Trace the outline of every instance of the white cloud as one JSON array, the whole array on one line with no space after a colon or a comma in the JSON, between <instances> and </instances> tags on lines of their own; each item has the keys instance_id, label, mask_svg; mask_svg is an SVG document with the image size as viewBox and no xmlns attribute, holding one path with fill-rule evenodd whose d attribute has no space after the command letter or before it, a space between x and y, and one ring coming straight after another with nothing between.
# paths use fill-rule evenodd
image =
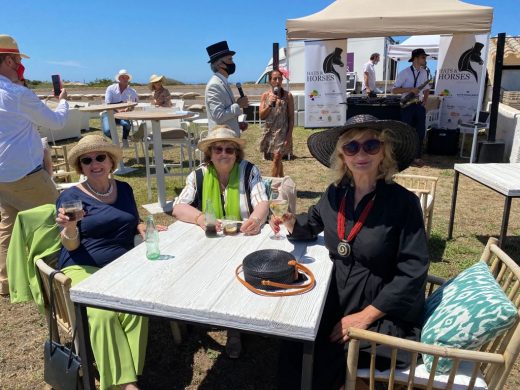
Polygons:
<instances>
[{"instance_id":1,"label":"white cloud","mask_svg":"<svg viewBox=\"0 0 520 390\"><path fill-rule=\"evenodd\" d=\"M69 60L65 60L67 61L45 61L49 64L63 66L67 67L86 68L86 67L82 65L77 61Z\"/></svg>"}]
</instances>

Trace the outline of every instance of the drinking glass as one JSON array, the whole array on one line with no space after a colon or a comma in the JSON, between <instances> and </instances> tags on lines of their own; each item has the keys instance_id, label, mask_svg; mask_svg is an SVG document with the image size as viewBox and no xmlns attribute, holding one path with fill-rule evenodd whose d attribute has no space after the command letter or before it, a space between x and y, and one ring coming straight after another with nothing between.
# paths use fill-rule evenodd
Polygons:
<instances>
[{"instance_id":1,"label":"drinking glass","mask_svg":"<svg viewBox=\"0 0 520 390\"><path fill-rule=\"evenodd\" d=\"M281 219L285 213L286 214L288 210L288 200L284 199L279 192L273 190L271 193L270 202L269 200L270 209L273 215ZM274 240L282 240L286 238L286 236L278 232L271 235L270 234L270 238Z\"/></svg>"},{"instance_id":2,"label":"drinking glass","mask_svg":"<svg viewBox=\"0 0 520 390\"><path fill-rule=\"evenodd\" d=\"M78 221L82 219L82 204L81 200L74 200L70 201L66 201L62 203L62 207L64 210L65 215L68 216L70 221Z\"/></svg>"}]
</instances>

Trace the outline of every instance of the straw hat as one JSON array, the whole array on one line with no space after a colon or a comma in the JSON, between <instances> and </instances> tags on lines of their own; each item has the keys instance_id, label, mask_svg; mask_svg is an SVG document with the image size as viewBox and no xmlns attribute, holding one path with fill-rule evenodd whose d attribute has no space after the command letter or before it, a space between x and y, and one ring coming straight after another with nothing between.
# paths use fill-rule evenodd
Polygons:
<instances>
[{"instance_id":1,"label":"straw hat","mask_svg":"<svg viewBox=\"0 0 520 390\"><path fill-rule=\"evenodd\" d=\"M340 127L312 134L308 139L307 143L310 153L323 165L330 167L331 161L331 157L335 150L338 139L346 132L351 129L368 129L380 132L386 130L389 134L392 141L394 157L397 163L399 171L406 169L415 158L418 144L418 139L416 131L410 126L402 122L393 120L380 120L371 115L357 115L348 119L345 126Z\"/></svg>"},{"instance_id":2,"label":"straw hat","mask_svg":"<svg viewBox=\"0 0 520 390\"><path fill-rule=\"evenodd\" d=\"M165 78L163 75L158 75L154 74L150 77L149 84L151 84L157 82L163 82Z\"/></svg>"},{"instance_id":3,"label":"straw hat","mask_svg":"<svg viewBox=\"0 0 520 390\"><path fill-rule=\"evenodd\" d=\"M69 163L74 167L79 167L79 163L78 161L81 156L87 153L94 152L105 152L110 155L110 156L113 161L114 168L117 166L122 157L122 150L119 146L115 145L100 135L86 135L72 148L68 154Z\"/></svg>"},{"instance_id":4,"label":"straw hat","mask_svg":"<svg viewBox=\"0 0 520 390\"><path fill-rule=\"evenodd\" d=\"M19 49L17 43L11 36L7 35L0 35L0 54L12 54L19 55L23 58L30 58L30 57L26 55L19 52Z\"/></svg>"},{"instance_id":5,"label":"straw hat","mask_svg":"<svg viewBox=\"0 0 520 390\"><path fill-rule=\"evenodd\" d=\"M246 141L236 136L235 131L226 126L219 126L210 131L207 137L198 142L198 149L204 152L206 152L209 147L212 143L220 142L231 141L239 145L242 150L246 143Z\"/></svg>"},{"instance_id":6,"label":"straw hat","mask_svg":"<svg viewBox=\"0 0 520 390\"><path fill-rule=\"evenodd\" d=\"M129 77L129 81L133 80L132 79L132 76L131 76L126 69L121 69L115 77L115 81L119 82L119 77L125 75Z\"/></svg>"}]
</instances>

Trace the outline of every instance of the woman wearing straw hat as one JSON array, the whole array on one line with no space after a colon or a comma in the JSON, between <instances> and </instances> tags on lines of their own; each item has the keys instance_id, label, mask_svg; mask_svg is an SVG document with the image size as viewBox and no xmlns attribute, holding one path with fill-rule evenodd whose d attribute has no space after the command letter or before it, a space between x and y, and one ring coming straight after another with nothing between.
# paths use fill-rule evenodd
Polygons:
<instances>
[{"instance_id":1,"label":"woman wearing straw hat","mask_svg":"<svg viewBox=\"0 0 520 390\"><path fill-rule=\"evenodd\" d=\"M152 92L153 90L153 104L157 107L171 107L172 105L170 91L163 86L163 82L165 81L165 77L161 75L161 76L153 74L150 78L149 83L149 87Z\"/></svg>"},{"instance_id":2,"label":"woman wearing straw hat","mask_svg":"<svg viewBox=\"0 0 520 390\"><path fill-rule=\"evenodd\" d=\"M210 200L218 219L246 220L241 225L240 231L246 235L254 235L259 233L262 225L265 221L269 210L268 199L259 169L254 165L244 159L244 148L246 141L236 136L234 131L226 126L218 126L211 131L208 137L198 142L198 148L204 152L204 164L186 178L186 186L175 200L173 207L173 216L182 221L196 224L206 230L205 217L206 206ZM240 332L229 330L226 348L228 356L232 358L238 358L241 350ZM219 225L216 230L221 230Z\"/></svg>"},{"instance_id":3,"label":"woman wearing straw hat","mask_svg":"<svg viewBox=\"0 0 520 390\"><path fill-rule=\"evenodd\" d=\"M414 194L392 181L393 174L409 166L415 157L417 138L415 130L402 122L378 119L369 115L360 115L348 119L346 126L313 134L308 138L308 146L311 153L321 164L332 168L335 178L318 203L310 208L308 214L296 217L288 213L281 219L272 218L271 225L276 232L282 222L294 238L307 239L324 231L325 243L334 265L332 279L316 341L315 354L314 389L339 389L344 382L345 370L345 343L349 340L347 332L350 326L415 340L419 337L424 299L424 288L429 264L427 242L419 200ZM377 369L384 370L390 366L390 352L378 349ZM358 365L366 367L370 360L370 347L361 345ZM410 364L410 356L397 354L398 367ZM297 387L291 377L285 388Z\"/></svg>"},{"instance_id":4,"label":"woman wearing straw hat","mask_svg":"<svg viewBox=\"0 0 520 390\"><path fill-rule=\"evenodd\" d=\"M62 246L57 267L64 273L71 278L73 286L133 248L135 234L144 235L145 225L139 222L139 216L132 189L127 183L114 180L110 176L122 156L121 148L109 142L100 135L86 135L70 151L69 160L77 173L85 175L88 180L62 192L57 201L58 216L56 220L61 229L61 238ZM92 348L100 375L100 388L107 389L119 384L124 389L137 389L136 382L143 369L147 341L148 327L147 318L138 316L91 308L87 309ZM81 201L83 207L72 218L66 215L64 207L68 201Z\"/></svg>"}]
</instances>

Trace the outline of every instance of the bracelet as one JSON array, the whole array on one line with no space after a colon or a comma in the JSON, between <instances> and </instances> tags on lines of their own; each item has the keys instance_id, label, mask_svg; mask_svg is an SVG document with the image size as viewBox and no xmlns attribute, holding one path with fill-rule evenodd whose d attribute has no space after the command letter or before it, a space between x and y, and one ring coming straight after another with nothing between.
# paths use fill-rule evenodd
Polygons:
<instances>
[{"instance_id":1,"label":"bracelet","mask_svg":"<svg viewBox=\"0 0 520 390\"><path fill-rule=\"evenodd\" d=\"M65 234L65 228L63 231L63 237L68 240L76 240L78 238L79 234L79 230L77 226L76 227L76 234L72 237L67 236L66 232Z\"/></svg>"},{"instance_id":2,"label":"bracelet","mask_svg":"<svg viewBox=\"0 0 520 390\"><path fill-rule=\"evenodd\" d=\"M194 220L194 224L197 224L198 226L198 222L197 222L200 217L201 216L205 214L202 212L198 212L200 213L196 216Z\"/></svg>"}]
</instances>

